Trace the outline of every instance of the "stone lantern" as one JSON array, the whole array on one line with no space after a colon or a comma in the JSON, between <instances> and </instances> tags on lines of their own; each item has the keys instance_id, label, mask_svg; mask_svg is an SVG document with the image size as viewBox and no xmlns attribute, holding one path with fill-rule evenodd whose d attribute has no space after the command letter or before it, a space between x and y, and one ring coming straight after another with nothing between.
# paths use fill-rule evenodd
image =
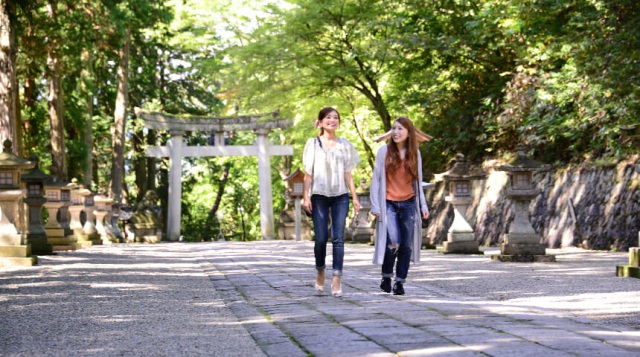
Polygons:
<instances>
[{"instance_id":1,"label":"stone lantern","mask_svg":"<svg viewBox=\"0 0 640 357\"><path fill-rule=\"evenodd\" d=\"M42 208L47 199L44 196L44 182L52 180L52 176L45 173L39 169L38 164L39 158L32 154L29 158L30 161L35 162L35 166L32 169L28 170L22 175L21 180L25 185L27 194L23 201L28 207L26 235L27 243L31 245L33 254L42 255L53 254L53 248L52 244L48 242L48 238L42 222Z\"/></svg>"},{"instance_id":2,"label":"stone lantern","mask_svg":"<svg viewBox=\"0 0 640 357\"><path fill-rule=\"evenodd\" d=\"M121 209L122 205L118 202L113 202L110 212L111 212L109 223L109 226L116 238L120 242L124 242L124 236L119 228L119 224Z\"/></svg>"},{"instance_id":3,"label":"stone lantern","mask_svg":"<svg viewBox=\"0 0 640 357\"><path fill-rule=\"evenodd\" d=\"M95 208L93 212L96 219L96 228L102 240L103 244L119 243L120 242L111 228L111 206L114 200L104 195L97 195L93 198L95 203Z\"/></svg>"},{"instance_id":4,"label":"stone lantern","mask_svg":"<svg viewBox=\"0 0 640 357\"><path fill-rule=\"evenodd\" d=\"M95 198L96 194L88 189L82 188L80 192L82 196L83 212L85 213L85 217L82 229L84 233L90 238L94 245L102 245L102 240L96 226L95 209Z\"/></svg>"},{"instance_id":5,"label":"stone lantern","mask_svg":"<svg viewBox=\"0 0 640 357\"><path fill-rule=\"evenodd\" d=\"M148 190L137 205L130 219L130 226L133 233L133 241L139 243L157 243L161 241L163 237L163 226L156 209L159 198L157 194L154 190Z\"/></svg>"},{"instance_id":6,"label":"stone lantern","mask_svg":"<svg viewBox=\"0 0 640 357\"><path fill-rule=\"evenodd\" d=\"M629 265L620 265L616 267L616 276L621 277L629 277L640 278L640 231L638 234L638 246L629 248ZM621 140L624 142L630 142L633 146L636 149L640 148L640 125L636 124L625 126L620 126L621 132ZM636 172L640 172L640 167L636 164Z\"/></svg>"},{"instance_id":7,"label":"stone lantern","mask_svg":"<svg viewBox=\"0 0 640 357\"><path fill-rule=\"evenodd\" d=\"M428 224L428 220L422 220L422 235L421 240L422 249L432 250L437 248L435 243L430 239L429 235ZM424 194L425 198L428 202L431 191L435 185L434 183L426 182L422 182L422 187Z\"/></svg>"},{"instance_id":8,"label":"stone lantern","mask_svg":"<svg viewBox=\"0 0 640 357\"><path fill-rule=\"evenodd\" d=\"M77 183L77 179L73 178L71 183L67 184L70 194L70 205L68 206L68 210L70 218L69 226L76 241L79 246L83 247L95 245L101 243L93 222L93 217L92 210L85 210L85 200L92 192ZM82 212L84 211L86 216L84 226L82 220ZM84 230L87 225L94 228L91 230Z\"/></svg>"},{"instance_id":9,"label":"stone lantern","mask_svg":"<svg viewBox=\"0 0 640 357\"><path fill-rule=\"evenodd\" d=\"M505 234L504 242L501 246L501 254L492 256L494 260L517 262L555 262L555 255L545 255L545 246L539 242L541 238L534 230L529 220L529 206L532 199L538 195L538 191L533 184L533 173L546 171L550 169L549 165L544 165L527 157L524 145L518 145L515 159L510 164L498 166L497 170L507 172L509 176L509 186L506 191L506 197L513 202L514 210L514 218L510 226L509 232Z\"/></svg>"},{"instance_id":10,"label":"stone lantern","mask_svg":"<svg viewBox=\"0 0 640 357\"><path fill-rule=\"evenodd\" d=\"M297 241L311 239L311 226L310 221L306 215L302 216L301 200L304 195L303 189L304 187L304 173L298 169L283 180L287 183L288 198L286 197L288 204L293 200L294 206L293 218L291 212L285 207L279 218L279 239L294 239Z\"/></svg>"},{"instance_id":11,"label":"stone lantern","mask_svg":"<svg viewBox=\"0 0 640 357\"><path fill-rule=\"evenodd\" d=\"M19 211L21 207L21 201L24 195L24 190L20 188L21 175L21 171L33 167L35 163L21 158L12 153L11 148L12 144L10 140L5 140L3 144L3 150L0 154L0 267L17 266L31 266L37 264L37 257L31 255L31 246L25 243L24 238L16 224L20 219Z\"/></svg>"},{"instance_id":12,"label":"stone lantern","mask_svg":"<svg viewBox=\"0 0 640 357\"><path fill-rule=\"evenodd\" d=\"M366 180L362 178L356 194L361 206L360 210L357 214L351 221L346 233L347 237L350 237L353 242L364 242L369 243L373 242L375 233L374 222L375 218L370 214L371 208L370 193L369 186L366 185Z\"/></svg>"},{"instance_id":13,"label":"stone lantern","mask_svg":"<svg viewBox=\"0 0 640 357\"><path fill-rule=\"evenodd\" d=\"M473 201L473 180L483 179L486 175L482 172L472 173L466 163L464 155L460 153L456 155L454 166L447 172L442 175L442 177L449 188L449 195L445 197L445 201L449 202L453 207L454 213L454 219L451 226L448 231L447 241L443 243L443 253L470 254L483 254L479 249L479 245L475 238L475 234L473 229L467 220L467 209Z\"/></svg>"},{"instance_id":14,"label":"stone lantern","mask_svg":"<svg viewBox=\"0 0 640 357\"><path fill-rule=\"evenodd\" d=\"M45 196L47 200L44 205L48 213L48 220L44 226L47 236L48 242L52 244L54 251L74 250L78 248L76 237L72 235L68 226L68 219L66 216L69 214L68 207L71 203L70 198L70 190L67 182L57 181L54 179L44 183ZM61 221L65 218L67 218L67 229L63 226Z\"/></svg>"}]
</instances>

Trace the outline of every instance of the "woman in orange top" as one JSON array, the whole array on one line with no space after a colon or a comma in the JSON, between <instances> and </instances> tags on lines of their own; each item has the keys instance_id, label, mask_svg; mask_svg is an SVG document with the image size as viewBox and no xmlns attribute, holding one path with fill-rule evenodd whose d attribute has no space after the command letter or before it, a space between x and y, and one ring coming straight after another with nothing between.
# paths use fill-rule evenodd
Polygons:
<instances>
[{"instance_id":1,"label":"woman in orange top","mask_svg":"<svg viewBox=\"0 0 640 357\"><path fill-rule=\"evenodd\" d=\"M382 279L380 287L384 292L400 295L405 294L403 285L407 278L410 262L419 262L421 242L421 219L426 219L430 216L422 188L422 163L416 136L416 130L411 120L404 116L396 119L387 143L378 150L374 166L372 182L370 187L371 211L377 218L376 236L373 263L382 265ZM391 281L394 265L396 266L395 283L392 288Z\"/></svg>"}]
</instances>

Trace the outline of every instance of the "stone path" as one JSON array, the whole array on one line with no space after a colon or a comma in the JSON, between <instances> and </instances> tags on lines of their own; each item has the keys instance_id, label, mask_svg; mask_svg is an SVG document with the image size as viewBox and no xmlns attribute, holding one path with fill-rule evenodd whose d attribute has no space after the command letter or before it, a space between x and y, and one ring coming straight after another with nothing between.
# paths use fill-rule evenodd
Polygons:
<instances>
[{"instance_id":1,"label":"stone path","mask_svg":"<svg viewBox=\"0 0 640 357\"><path fill-rule=\"evenodd\" d=\"M484 256L445 255L423 250L423 264L412 266L404 297L379 292L379 267L371 265L372 246L347 244L343 296L318 295L312 286L315 275L312 242L261 242L166 243L151 245L120 245L96 247L41 258L39 267L0 269L0 356L26 355L219 356L640 356L640 279L615 278L615 266L627 263L627 254L566 250L547 250L557 256L557 263L501 263Z\"/></svg>"}]
</instances>

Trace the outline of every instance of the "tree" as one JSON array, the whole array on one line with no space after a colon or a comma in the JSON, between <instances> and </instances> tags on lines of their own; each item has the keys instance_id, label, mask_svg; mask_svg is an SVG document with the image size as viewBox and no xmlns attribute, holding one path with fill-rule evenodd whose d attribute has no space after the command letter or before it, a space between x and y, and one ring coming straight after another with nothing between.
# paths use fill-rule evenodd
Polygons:
<instances>
[{"instance_id":1,"label":"tree","mask_svg":"<svg viewBox=\"0 0 640 357\"><path fill-rule=\"evenodd\" d=\"M68 179L68 171L66 161L66 153L64 129L64 120L61 78L62 70L62 64L59 57L58 49L61 45L60 41L53 31L47 46L47 77L49 85L49 91L47 100L48 104L50 125L52 165L57 169L55 170L58 180L64 180ZM48 18L50 23L49 28L56 28L58 20L57 0L49 0L46 5Z\"/></svg>"},{"instance_id":2,"label":"tree","mask_svg":"<svg viewBox=\"0 0 640 357\"><path fill-rule=\"evenodd\" d=\"M0 31L0 142L7 140L11 140L14 146L13 151L21 156L21 142L22 138L18 134L16 119L16 109L17 87L15 68L15 33L16 9L13 1L5 0L0 1L0 27L3 31Z\"/></svg>"},{"instance_id":3,"label":"tree","mask_svg":"<svg viewBox=\"0 0 640 357\"><path fill-rule=\"evenodd\" d=\"M348 88L356 91L365 98L376 113L386 131L391 128L391 118L384 96L384 86L389 68L393 63L394 53L388 43L389 33L386 26L391 19L388 9L393 6L387 1L323 1L300 0L292 1L293 7L287 10L273 6L268 8L270 16L258 19L260 25L250 34L239 34L239 45L229 50L229 54L236 62L234 69L241 79L235 86L239 96L246 99L246 106L271 100L280 93L293 92L302 97L325 96L336 96L341 88ZM287 108L286 99L277 104Z\"/></svg>"},{"instance_id":4,"label":"tree","mask_svg":"<svg viewBox=\"0 0 640 357\"><path fill-rule=\"evenodd\" d=\"M111 191L115 202L120 203L123 198L124 163L125 139L125 133L129 91L129 63L130 41L129 28L127 27L122 46L119 51L119 60L117 70L117 75L118 83L114 114L114 131L112 139L113 147L112 179Z\"/></svg>"}]
</instances>

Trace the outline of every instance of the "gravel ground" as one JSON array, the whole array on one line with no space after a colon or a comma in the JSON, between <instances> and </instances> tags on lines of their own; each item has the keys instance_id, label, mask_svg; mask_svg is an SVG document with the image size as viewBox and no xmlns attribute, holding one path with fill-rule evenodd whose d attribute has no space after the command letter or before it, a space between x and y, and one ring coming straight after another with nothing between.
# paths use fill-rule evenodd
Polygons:
<instances>
[{"instance_id":1,"label":"gravel ground","mask_svg":"<svg viewBox=\"0 0 640 357\"><path fill-rule=\"evenodd\" d=\"M335 305L321 303L322 297L310 296L314 274L312 242L293 242L274 241L246 243L165 243L154 245L132 245L100 246L43 257L37 267L0 269L0 356L72 356L77 355L116 356L258 356L275 349L270 355L288 355L274 340L277 336L294 348L289 339L293 336L299 341L306 341L307 333L299 333L300 328L316 329L315 324L289 325L289 309L295 306L301 311L328 308L324 313L335 317L348 316L359 324L377 322L374 306L399 304L417 309L424 315L437 314L422 305L446 309L452 301L483 307L483 316L507 316L512 309L519 318L518 326L532 329L521 316L529 315L541 322L540 316L577 322L570 325L602 333L631 330L617 333L627 339L620 343L637 343L627 337L640 333L640 279L615 277L616 265L628 265L628 253L589 251L573 248L546 250L558 260L552 263L507 263L491 260L489 255L500 253L494 248L485 249L484 255L455 255L422 250L422 263L411 267L406 287L407 295L399 298L379 292L379 266L371 265L372 245L348 244L345 248L345 297L338 305L347 310L331 315ZM237 314L254 303L263 309L239 322ZM262 339L248 333L246 326L272 327L268 332L250 331L267 336ZM269 311L277 326L271 326L259 312ZM332 320L325 327L327 331L345 327ZM590 338L599 346L612 336ZM530 355L535 355L538 345L532 342ZM466 310L468 320L479 310ZM401 351L404 347L387 347L388 351ZM293 327L285 334L277 328ZM474 330L473 324L462 324L464 328ZM254 297L247 300L238 290ZM461 324L451 317L448 323ZM408 324L405 329L415 329L415 325ZM305 348L313 349L315 340ZM612 326L603 329L596 325Z\"/></svg>"},{"instance_id":2,"label":"gravel ground","mask_svg":"<svg viewBox=\"0 0 640 357\"><path fill-rule=\"evenodd\" d=\"M552 263L509 263L490 260L487 256L473 255L469 256L439 254L434 251L424 251L422 256L424 263L412 267L410 273L417 280L439 288L453 295L457 294L472 298L483 299L521 306L528 306L595 320L603 323L620 325L640 330L640 279L616 277L616 265L628 265L628 253L617 252L589 251L576 248L565 248L561 249L547 249L547 255L555 255L557 261ZM485 255L498 254L498 249L490 248L485 250Z\"/></svg>"}]
</instances>

